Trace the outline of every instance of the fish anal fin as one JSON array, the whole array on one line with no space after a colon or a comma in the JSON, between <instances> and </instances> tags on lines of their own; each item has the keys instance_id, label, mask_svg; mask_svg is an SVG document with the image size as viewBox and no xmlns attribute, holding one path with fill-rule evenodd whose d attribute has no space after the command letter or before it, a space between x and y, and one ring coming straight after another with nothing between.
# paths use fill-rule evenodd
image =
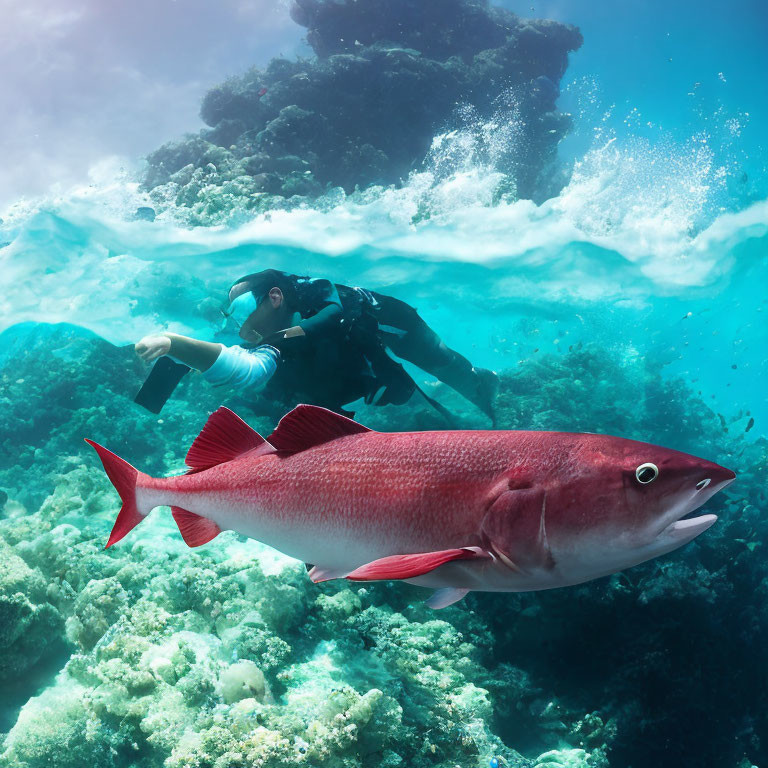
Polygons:
<instances>
[{"instance_id":1,"label":"fish anal fin","mask_svg":"<svg viewBox=\"0 0 768 768\"><path fill-rule=\"evenodd\" d=\"M457 560L491 559L491 555L475 547L467 547L431 552L389 556L371 562L359 567L346 575L347 579L355 581L365 581L413 578L427 573L446 563Z\"/></svg>"},{"instance_id":2,"label":"fish anal fin","mask_svg":"<svg viewBox=\"0 0 768 768\"><path fill-rule=\"evenodd\" d=\"M435 590L431 596L425 601L425 605L433 609L438 610L449 606L463 599L470 590L463 588L448 587Z\"/></svg>"},{"instance_id":3,"label":"fish anal fin","mask_svg":"<svg viewBox=\"0 0 768 768\"><path fill-rule=\"evenodd\" d=\"M188 451L185 462L195 473L232 460L257 448L259 452L269 453L275 450L268 442L232 411L225 407L219 407L209 418L204 427Z\"/></svg>"},{"instance_id":4,"label":"fish anal fin","mask_svg":"<svg viewBox=\"0 0 768 768\"><path fill-rule=\"evenodd\" d=\"M173 517L186 544L190 547L197 547L209 542L219 534L221 530L215 522L209 519L179 507L172 506L171 509Z\"/></svg>"},{"instance_id":5,"label":"fish anal fin","mask_svg":"<svg viewBox=\"0 0 768 768\"><path fill-rule=\"evenodd\" d=\"M282 418L274 432L266 440L279 451L296 453L344 436L369 432L368 428L352 420L327 409L317 406L302 404L297 406Z\"/></svg>"},{"instance_id":6,"label":"fish anal fin","mask_svg":"<svg viewBox=\"0 0 768 768\"><path fill-rule=\"evenodd\" d=\"M548 541L546 529L546 494L543 489L534 487L514 489L503 491L490 506L482 522L481 531L489 543L489 547L508 567L518 572L527 572L537 569L551 570L555 564Z\"/></svg>"}]
</instances>

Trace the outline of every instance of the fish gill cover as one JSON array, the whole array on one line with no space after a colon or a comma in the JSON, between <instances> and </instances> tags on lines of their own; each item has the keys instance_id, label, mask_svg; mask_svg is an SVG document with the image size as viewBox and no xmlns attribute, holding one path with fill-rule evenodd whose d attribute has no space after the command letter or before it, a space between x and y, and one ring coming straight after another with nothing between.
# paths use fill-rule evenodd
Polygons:
<instances>
[{"instance_id":1,"label":"fish gill cover","mask_svg":"<svg viewBox=\"0 0 768 768\"><path fill-rule=\"evenodd\" d=\"M727 114L712 120L708 141L612 136L588 83L578 114L595 139L570 173L558 167L554 152L569 121L553 105L568 51L581 43L572 26L523 20L483 3L358 2L294 4L318 58L303 62L280 61L212 90L202 107L211 129L151 154L142 183L105 167L92 187L11 207L0 227L3 332L0 341L0 765L16 768L301 766L436 767L584 768L709 765L744 768L765 758L767 737L766 482L765 397L754 386L765 378L766 202L744 189L733 157L714 148L739 132ZM401 584L312 584L301 565L229 532L194 552L183 544L165 509L108 551L103 550L119 501L81 437L93 437L156 476L182 471L183 454L222 395L189 376L158 418L129 401L147 372L126 345L159 325L209 335L230 279L264 264L386 290L416 304L449 343L501 372L498 413L500 428L595 431L655 442L719 461L738 472L738 483L706 506L721 519L704 537L677 553L589 585L537 594L471 595L465 604L434 613L422 606L423 590ZM381 431L443 428L433 411L413 408L359 410L358 420ZM423 382L469 429L488 426L443 385ZM223 400L265 435L279 414L253 415L250 402Z\"/></svg>"}]
</instances>

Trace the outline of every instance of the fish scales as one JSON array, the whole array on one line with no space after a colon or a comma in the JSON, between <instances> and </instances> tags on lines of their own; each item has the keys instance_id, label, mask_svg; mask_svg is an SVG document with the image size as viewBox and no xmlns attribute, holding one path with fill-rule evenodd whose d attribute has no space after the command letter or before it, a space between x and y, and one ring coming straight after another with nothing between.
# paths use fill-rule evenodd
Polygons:
<instances>
[{"instance_id":1,"label":"fish scales","mask_svg":"<svg viewBox=\"0 0 768 768\"><path fill-rule=\"evenodd\" d=\"M229 509L233 515L291 524L299 528L319 523L341 535L351 530L381 540L388 535L402 548L419 551L419 547L441 548L447 539L470 526L477 526L484 511L491 483L505 470L512 453L499 444L499 438L488 433L461 433L466 439L457 447L454 432L434 433L352 435L289 457L263 456L254 461L246 457L196 474L154 483L153 490L177 494L178 504L194 512L204 512L209 494L225 494L226 501L221 510Z\"/></svg>"}]
</instances>

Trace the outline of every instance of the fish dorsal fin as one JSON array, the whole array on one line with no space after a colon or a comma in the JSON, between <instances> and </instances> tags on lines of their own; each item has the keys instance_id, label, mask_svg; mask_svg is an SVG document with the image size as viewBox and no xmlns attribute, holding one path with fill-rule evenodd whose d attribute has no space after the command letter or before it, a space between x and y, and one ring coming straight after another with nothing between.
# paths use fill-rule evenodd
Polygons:
<instances>
[{"instance_id":1,"label":"fish dorsal fin","mask_svg":"<svg viewBox=\"0 0 768 768\"><path fill-rule=\"evenodd\" d=\"M232 460L245 453L257 448L266 453L275 450L268 442L233 412L225 407L219 407L209 418L203 429L193 443L186 456L185 463L194 471L200 471Z\"/></svg>"},{"instance_id":2,"label":"fish dorsal fin","mask_svg":"<svg viewBox=\"0 0 768 768\"><path fill-rule=\"evenodd\" d=\"M277 450L296 453L341 437L372 431L353 420L321 407L303 404L296 407L282 418L274 432L267 439Z\"/></svg>"}]
</instances>

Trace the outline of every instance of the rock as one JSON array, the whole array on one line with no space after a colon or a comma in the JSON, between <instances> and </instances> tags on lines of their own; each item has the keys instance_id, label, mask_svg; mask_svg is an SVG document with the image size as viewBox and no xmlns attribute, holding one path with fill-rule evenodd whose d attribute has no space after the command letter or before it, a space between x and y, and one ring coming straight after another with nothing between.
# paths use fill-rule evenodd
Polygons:
<instances>
[{"instance_id":1,"label":"rock","mask_svg":"<svg viewBox=\"0 0 768 768\"><path fill-rule=\"evenodd\" d=\"M261 173L254 176L253 180L256 190L272 194L278 194L281 188L281 179L277 174L267 173Z\"/></svg>"},{"instance_id":2,"label":"rock","mask_svg":"<svg viewBox=\"0 0 768 768\"><path fill-rule=\"evenodd\" d=\"M263 700L265 695L266 687L264 676L256 664L250 661L241 661L231 665L221 673L219 680L223 699L226 703L231 704L240 700L254 698L258 700Z\"/></svg>"},{"instance_id":3,"label":"rock","mask_svg":"<svg viewBox=\"0 0 768 768\"><path fill-rule=\"evenodd\" d=\"M0 540L0 683L18 680L42 659L63 645L63 620L58 610L48 602L45 582L40 572L30 567Z\"/></svg>"},{"instance_id":4,"label":"rock","mask_svg":"<svg viewBox=\"0 0 768 768\"><path fill-rule=\"evenodd\" d=\"M165 144L147 157L147 171L144 181L146 187L150 189L154 187L167 182L172 174L189 164L197 165L199 159L209 147L209 143L200 137L191 137L178 142Z\"/></svg>"},{"instance_id":5,"label":"rock","mask_svg":"<svg viewBox=\"0 0 768 768\"><path fill-rule=\"evenodd\" d=\"M410 0L345 0L341 2L326 2L322 0L295 0L291 12L293 20L308 29L307 40L319 56L351 51L383 39L398 47L415 49L433 58L444 59L454 55L470 57L481 50L500 45L518 23L518 18L510 12L499 8L492 8L485 2L469 2L465 0L443 0L439 3L417 2Z\"/></svg>"},{"instance_id":6,"label":"rock","mask_svg":"<svg viewBox=\"0 0 768 768\"><path fill-rule=\"evenodd\" d=\"M400 184L423 163L434 136L446 127L459 104L473 104L479 120L489 119L498 112L500 95L508 88L514 90L519 119L526 132L513 151L497 159L498 170L510 175L518 196L539 201L556 192L565 179L556 166L556 147L569 126L569 119L555 110L560 81L566 69L568 53L582 45L578 29L548 20L526 20L480 0L445 0L439 4L400 0L294 0L292 18L308 29L307 38L318 57L312 60L275 59L263 70L253 69L210 90L203 100L200 115L210 128L180 142L167 144L149 155L143 185L149 190L176 180L188 165L203 169L203 178L184 182L175 202L193 208L210 198L210 185L218 186L238 176L274 173L282 178L268 185L275 195L314 197L329 187L341 187L347 192L374 184ZM213 148L230 153L225 164L208 159ZM312 184L288 176L308 170L312 176ZM205 168L208 162L216 166L216 173Z\"/></svg>"},{"instance_id":7,"label":"rock","mask_svg":"<svg viewBox=\"0 0 768 768\"><path fill-rule=\"evenodd\" d=\"M239 138L247 129L246 123L241 119L234 119L228 118L220 121L215 128L200 133L206 141L224 148L228 148L236 142Z\"/></svg>"}]
</instances>

